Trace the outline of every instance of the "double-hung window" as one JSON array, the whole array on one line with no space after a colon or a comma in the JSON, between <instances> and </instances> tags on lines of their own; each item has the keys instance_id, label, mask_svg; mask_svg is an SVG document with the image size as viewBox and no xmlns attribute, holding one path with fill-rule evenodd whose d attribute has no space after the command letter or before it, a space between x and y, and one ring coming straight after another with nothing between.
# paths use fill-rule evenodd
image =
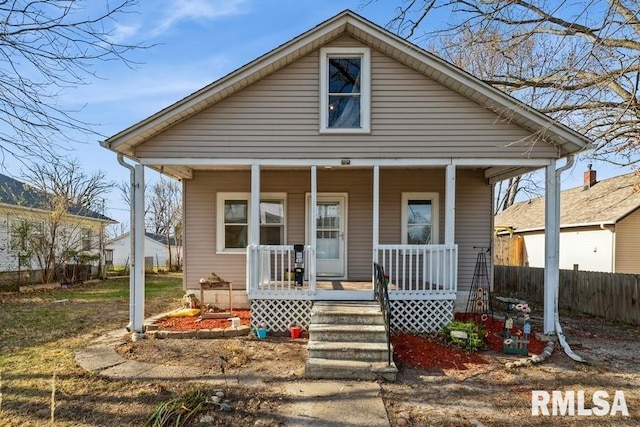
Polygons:
<instances>
[{"instance_id":1,"label":"double-hung window","mask_svg":"<svg viewBox=\"0 0 640 427\"><path fill-rule=\"evenodd\" d=\"M327 133L370 133L370 52L368 48L334 48L321 48L320 55L320 97L321 101L320 110L320 132Z\"/></svg>"},{"instance_id":2,"label":"double-hung window","mask_svg":"<svg viewBox=\"0 0 640 427\"><path fill-rule=\"evenodd\" d=\"M89 228L82 228L81 231L81 251L90 251L92 248L92 230Z\"/></svg>"},{"instance_id":3,"label":"double-hung window","mask_svg":"<svg viewBox=\"0 0 640 427\"><path fill-rule=\"evenodd\" d=\"M28 247L28 237L30 229L29 224L27 221L20 219L15 219L10 221L10 246L12 251L16 252L26 250Z\"/></svg>"},{"instance_id":4,"label":"double-hung window","mask_svg":"<svg viewBox=\"0 0 640 427\"><path fill-rule=\"evenodd\" d=\"M438 220L439 214L438 197L438 193L402 193L402 243L411 245L434 244L438 244Z\"/></svg>"},{"instance_id":5,"label":"double-hung window","mask_svg":"<svg viewBox=\"0 0 640 427\"><path fill-rule=\"evenodd\" d=\"M217 247L219 252L244 253L250 242L251 212L250 193L218 193L217 198ZM283 245L285 241L285 218L286 194L262 194L259 206L260 244L265 245Z\"/></svg>"},{"instance_id":6,"label":"double-hung window","mask_svg":"<svg viewBox=\"0 0 640 427\"><path fill-rule=\"evenodd\" d=\"M44 236L44 222L40 221L30 221L23 219L12 219L10 222L10 249L15 252L26 251L30 249L32 245L41 246L42 240Z\"/></svg>"}]
</instances>

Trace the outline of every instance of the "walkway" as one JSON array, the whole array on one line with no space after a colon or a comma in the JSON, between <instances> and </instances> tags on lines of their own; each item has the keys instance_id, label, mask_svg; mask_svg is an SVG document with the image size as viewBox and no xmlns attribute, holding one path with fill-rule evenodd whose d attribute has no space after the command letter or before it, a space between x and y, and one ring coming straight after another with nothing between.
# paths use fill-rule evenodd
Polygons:
<instances>
[{"instance_id":1,"label":"walkway","mask_svg":"<svg viewBox=\"0 0 640 427\"><path fill-rule=\"evenodd\" d=\"M290 403L279 406L277 415L285 419L285 426L313 427L354 426L386 427L390 425L382 399L380 385L375 382L343 381L296 381L281 385L281 391L291 397ZM200 369L188 366L172 366L129 360L122 357L115 351L116 346L122 343L123 330L115 330L99 338L89 347L76 352L76 361L83 368L107 377L142 381L163 380L178 380L210 383L223 386L226 380L220 375L197 375ZM265 385L260 378L254 375L239 375L238 380L239 385L254 386L261 386Z\"/></svg>"}]
</instances>

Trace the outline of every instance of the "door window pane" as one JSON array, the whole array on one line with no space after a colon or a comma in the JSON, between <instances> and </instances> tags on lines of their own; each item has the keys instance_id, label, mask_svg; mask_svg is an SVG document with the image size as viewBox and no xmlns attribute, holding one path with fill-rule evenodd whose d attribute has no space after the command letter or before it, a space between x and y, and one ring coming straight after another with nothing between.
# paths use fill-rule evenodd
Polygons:
<instances>
[{"instance_id":1,"label":"door window pane","mask_svg":"<svg viewBox=\"0 0 640 427\"><path fill-rule=\"evenodd\" d=\"M432 241L431 237L432 215L432 205L431 200L417 200L413 199L408 201L407 212L407 244L430 244Z\"/></svg>"}]
</instances>

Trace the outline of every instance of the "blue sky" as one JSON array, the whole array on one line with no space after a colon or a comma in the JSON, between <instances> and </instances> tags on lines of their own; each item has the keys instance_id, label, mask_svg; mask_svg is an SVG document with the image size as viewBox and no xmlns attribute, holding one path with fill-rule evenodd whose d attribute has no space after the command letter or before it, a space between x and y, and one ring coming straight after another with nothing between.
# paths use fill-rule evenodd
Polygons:
<instances>
[{"instance_id":1,"label":"blue sky","mask_svg":"<svg viewBox=\"0 0 640 427\"><path fill-rule=\"evenodd\" d=\"M80 110L78 118L96 124L95 128L101 135L110 136L126 128L286 42L345 9L350 9L384 27L393 16L395 6L402 0L355 1L335 0L294 1L290 0L141 0L134 13L123 15L115 25L114 39L123 43L143 42L153 47L135 52L129 59L137 63L130 69L117 62L101 63L95 69L101 79L94 79L91 84L68 90L61 94L60 104L68 109ZM128 171L117 163L115 154L98 146L99 137L75 136L82 140L68 156L78 158L87 171L103 169L111 179L119 182L128 180ZM122 202L118 190L106 196L107 215L118 221L128 223L128 207ZM563 187L568 188L580 185L587 162L579 162L572 170L564 175ZM628 171L603 163L593 163L600 179L614 176ZM5 165L9 174L17 176L18 165L9 162ZM156 175L149 170L148 180L156 179Z\"/></svg>"}]
</instances>

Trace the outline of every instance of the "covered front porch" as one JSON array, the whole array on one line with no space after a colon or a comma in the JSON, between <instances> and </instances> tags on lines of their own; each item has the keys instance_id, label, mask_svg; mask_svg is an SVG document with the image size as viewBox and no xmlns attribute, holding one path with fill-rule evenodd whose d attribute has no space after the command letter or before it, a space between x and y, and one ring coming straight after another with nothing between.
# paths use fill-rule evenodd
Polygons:
<instances>
[{"instance_id":1,"label":"covered front porch","mask_svg":"<svg viewBox=\"0 0 640 427\"><path fill-rule=\"evenodd\" d=\"M314 274L316 258L311 246L304 247L303 279L299 282L288 267L295 259L294 247L290 245L278 246L259 245L248 249L247 259L250 271L256 272L255 276L250 274L247 283L247 294L251 302L253 324L265 323L275 330L286 331L289 323L296 321L308 328L311 315L311 308L314 301L344 300L349 301L374 301L375 283L372 265L372 281L353 281L338 279L319 278ZM384 268L391 313L391 329L396 330L422 332L433 332L452 319L457 287L457 245L377 245L374 249L376 262Z\"/></svg>"},{"instance_id":2,"label":"covered front porch","mask_svg":"<svg viewBox=\"0 0 640 427\"><path fill-rule=\"evenodd\" d=\"M454 242L455 212L455 165L429 165L444 172L444 182L438 186L444 187L444 244L439 243L438 233L440 214L438 210L438 193L430 202L425 243L402 244L401 233L395 233L396 244L381 244L380 239L380 215L396 215L401 206L381 207L381 195L380 164L357 168L370 176L370 209L361 206L359 212L352 208L353 216L370 222L369 242L361 243L350 237L348 232L346 212L349 207L349 192L318 192L318 165L308 166L310 186L306 192L305 243L296 245L261 245L260 226L265 221L259 209L251 210L249 243L246 253L246 292L257 323L277 324L279 329L285 330L290 320L308 324L312 302L322 300L372 301L374 297L374 263L381 265L386 273L390 301L400 316L395 316L394 329L427 331L436 330L453 317L453 309L457 294L458 253ZM258 206L261 201L261 166L254 163L251 167L251 206ZM346 242L369 249L369 256L361 252L355 256L359 261L347 260ZM369 265L368 277L349 272L357 262ZM405 226L402 231L410 242L412 236ZM342 164L343 172L353 169L350 164Z\"/></svg>"}]
</instances>

